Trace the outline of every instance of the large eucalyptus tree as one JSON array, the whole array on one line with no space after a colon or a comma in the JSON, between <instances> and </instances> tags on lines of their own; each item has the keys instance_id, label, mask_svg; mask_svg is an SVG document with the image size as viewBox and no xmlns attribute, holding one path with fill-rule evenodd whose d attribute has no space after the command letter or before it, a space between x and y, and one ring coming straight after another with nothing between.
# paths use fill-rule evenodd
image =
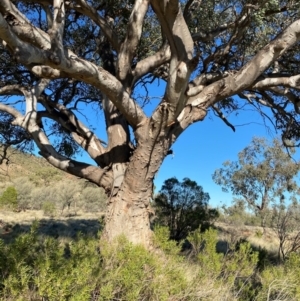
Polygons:
<instances>
[{"instance_id":1,"label":"large eucalyptus tree","mask_svg":"<svg viewBox=\"0 0 300 301\"><path fill-rule=\"evenodd\" d=\"M191 123L202 121L210 110L234 130L233 125L225 118L224 113L238 110L248 104L260 112L263 117L271 116L275 127L281 130L285 139L298 138L300 72L299 55L300 25L300 3L295 0L190 0L186 1L172 0L52 0L0 0L1 73L0 90L0 125L2 141L6 145L23 141L33 140L44 158L55 167L104 187L109 197L104 236L110 240L123 232L132 242L150 245L151 233L149 226L149 202L152 192L153 179L163 160L171 151L172 144ZM158 78L166 83L165 91L151 116L147 116L136 92L142 85L146 87ZM77 110L83 102L97 110L104 109L107 137L98 137L93 130L98 124L89 127L88 117ZM81 147L95 161L93 165L74 160L72 156ZM11 130L11 141L4 132Z\"/></svg>"}]
</instances>

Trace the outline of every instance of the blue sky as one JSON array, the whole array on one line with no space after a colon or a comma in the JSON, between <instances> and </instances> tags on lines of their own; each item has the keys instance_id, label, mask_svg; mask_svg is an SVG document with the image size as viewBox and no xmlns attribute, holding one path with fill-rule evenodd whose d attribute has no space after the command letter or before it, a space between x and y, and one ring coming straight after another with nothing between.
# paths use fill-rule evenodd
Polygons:
<instances>
[{"instance_id":1,"label":"blue sky","mask_svg":"<svg viewBox=\"0 0 300 301\"><path fill-rule=\"evenodd\" d=\"M275 133L270 133L263 124L258 114L254 114L249 112L245 112L236 117L234 116L228 119L234 124L243 124L251 121L256 122L248 125L236 127L236 132L234 132L220 119L216 117L212 118L206 118L203 122L194 124L183 133L175 143L173 149L175 154L174 157L168 156L165 160L155 180L155 184L159 190L165 179L175 176L181 181L185 176L196 181L204 190L210 194L210 205L214 207L220 206L224 204L229 205L232 199L232 194L223 192L220 186L216 185L212 179L212 175L216 169L220 168L225 160L236 160L239 152L251 142L253 136L264 136L270 139L275 138Z\"/></svg>"}]
</instances>

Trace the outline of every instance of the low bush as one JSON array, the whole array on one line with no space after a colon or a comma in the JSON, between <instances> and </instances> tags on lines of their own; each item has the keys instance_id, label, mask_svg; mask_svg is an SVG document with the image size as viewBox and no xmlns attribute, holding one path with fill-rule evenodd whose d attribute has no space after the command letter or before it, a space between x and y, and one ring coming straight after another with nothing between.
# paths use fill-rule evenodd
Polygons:
<instances>
[{"instance_id":1,"label":"low bush","mask_svg":"<svg viewBox=\"0 0 300 301\"><path fill-rule=\"evenodd\" d=\"M50 201L44 201L42 205L43 214L46 216L53 217L56 215L56 207L54 203Z\"/></svg>"},{"instance_id":2,"label":"low bush","mask_svg":"<svg viewBox=\"0 0 300 301\"><path fill-rule=\"evenodd\" d=\"M18 202L17 197L18 199L18 194L15 188L16 187L10 186L6 188L6 189L2 194L0 197L0 207L13 210L17 208L18 206Z\"/></svg>"},{"instance_id":3,"label":"low bush","mask_svg":"<svg viewBox=\"0 0 300 301\"><path fill-rule=\"evenodd\" d=\"M296 253L288 259L284 266L268 267L258 275L257 265L258 259L258 254L252 250L248 243L241 243L232 247L228 254L219 254L216 250L217 235L215 230L210 229L202 233L197 230L190 234L188 238L194 249L189 256L183 256L180 252L181 246L175 242L168 240L169 232L164 228L155 229L154 247L151 252L140 246L131 244L123 237L118 237L114 242L109 244L98 239L79 235L76 240L62 241L51 238L38 236L38 224L34 223L29 233L20 235L10 244L5 244L0 241L0 299L4 301L24 301L110 301L114 300L131 301L194 301L201 300L210 301L217 300L231 301L264 300L299 300L300 294L300 257Z\"/></svg>"}]
</instances>

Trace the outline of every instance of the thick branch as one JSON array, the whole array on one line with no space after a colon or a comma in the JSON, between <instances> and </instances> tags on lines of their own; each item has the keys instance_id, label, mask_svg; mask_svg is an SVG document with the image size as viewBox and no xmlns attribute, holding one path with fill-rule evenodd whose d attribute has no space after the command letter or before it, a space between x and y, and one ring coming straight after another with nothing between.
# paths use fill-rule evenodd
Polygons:
<instances>
[{"instance_id":1,"label":"thick branch","mask_svg":"<svg viewBox=\"0 0 300 301\"><path fill-rule=\"evenodd\" d=\"M40 154L53 166L76 176L84 178L110 191L113 181L112 172L111 172L86 164L72 160L61 155L56 151L43 131L40 127L37 121L37 115L35 111L36 107L36 100L45 88L47 81L43 80L30 90L30 92L23 90L26 101L26 116L24 116L17 110L12 107L0 103L0 110L13 116L16 119L11 123L25 129L30 135L40 150ZM19 88L17 92L20 92Z\"/></svg>"},{"instance_id":2,"label":"thick branch","mask_svg":"<svg viewBox=\"0 0 300 301\"><path fill-rule=\"evenodd\" d=\"M45 4L41 4L41 5L43 8L46 14L47 25L49 29L52 28L53 24L53 16L51 11L49 7L49 5Z\"/></svg>"},{"instance_id":3,"label":"thick branch","mask_svg":"<svg viewBox=\"0 0 300 301\"><path fill-rule=\"evenodd\" d=\"M0 12L4 18L10 19L9 23L13 25L15 34L19 37L18 38L24 41L29 42L37 46L42 49L50 49L51 45L49 35L40 29L36 27L22 14L20 12L11 1L7 0L2 0L0 4Z\"/></svg>"},{"instance_id":4,"label":"thick branch","mask_svg":"<svg viewBox=\"0 0 300 301\"><path fill-rule=\"evenodd\" d=\"M169 109L170 113L170 120L173 120L179 113L185 104L186 100L185 92L190 75L195 66L192 64L193 54L193 41L189 30L184 19L179 2L178 0L163 1L159 0L152 0L151 3L154 10L162 26L163 32L166 36L169 42L171 50L171 57L168 82L164 99L171 105Z\"/></svg>"},{"instance_id":5,"label":"thick branch","mask_svg":"<svg viewBox=\"0 0 300 301\"><path fill-rule=\"evenodd\" d=\"M156 0L152 0L151 4L159 20L162 27L163 31L167 38L169 42L171 49L172 56L176 56L179 61L187 61L193 59L193 41L189 30L183 17L180 5L178 0L161 0L163 1Z\"/></svg>"},{"instance_id":6,"label":"thick branch","mask_svg":"<svg viewBox=\"0 0 300 301\"><path fill-rule=\"evenodd\" d=\"M143 23L145 15L148 9L149 4L149 0L136 0L133 8L131 14L127 28L127 34L124 41L121 46L119 55L118 60L118 66L117 71L118 77L123 83L125 80L129 81L132 74L131 68L132 60L136 51L141 36ZM127 82L126 86L131 83Z\"/></svg>"},{"instance_id":7,"label":"thick branch","mask_svg":"<svg viewBox=\"0 0 300 301\"><path fill-rule=\"evenodd\" d=\"M14 125L19 125L20 127L19 121L23 119L24 117L19 111L10 106L0 103L0 111L5 112L11 115L15 118L16 122L15 121Z\"/></svg>"},{"instance_id":8,"label":"thick branch","mask_svg":"<svg viewBox=\"0 0 300 301\"><path fill-rule=\"evenodd\" d=\"M49 101L39 98L49 110L51 112L38 112L38 116L42 117L46 117L54 120L63 126L66 130L70 132L75 142L86 150L91 157L97 164L101 166L101 162L98 160L100 156L104 154L106 150L101 144L106 142L101 141L98 137L79 120L77 118L73 113L64 106L60 104Z\"/></svg>"},{"instance_id":9,"label":"thick branch","mask_svg":"<svg viewBox=\"0 0 300 301\"><path fill-rule=\"evenodd\" d=\"M40 130L41 131L31 133L35 141L38 145L40 149L40 153L50 164L59 169L69 173L78 177L86 179L102 187L107 190L110 190L112 185L113 179L111 171L107 171L94 166L70 159L60 155L56 151L50 143L44 133Z\"/></svg>"},{"instance_id":10,"label":"thick branch","mask_svg":"<svg viewBox=\"0 0 300 301\"><path fill-rule=\"evenodd\" d=\"M300 75L297 75L289 77L269 78L266 78L255 83L252 87L254 89L266 89L270 87L278 86L282 86L291 88L300 89Z\"/></svg>"},{"instance_id":11,"label":"thick branch","mask_svg":"<svg viewBox=\"0 0 300 301\"><path fill-rule=\"evenodd\" d=\"M53 18L52 27L49 31L49 34L51 38L51 49L53 58L52 59L57 65L60 61L60 60L64 58L63 37L65 21L65 11L64 0L53 0L53 7L54 13Z\"/></svg>"},{"instance_id":12,"label":"thick branch","mask_svg":"<svg viewBox=\"0 0 300 301\"><path fill-rule=\"evenodd\" d=\"M297 20L288 27L271 42L267 45L254 56L252 60L247 63L242 69L235 74L230 75L224 79L222 79L206 87L196 96L190 98L189 103L193 106L203 105L207 108L220 100L240 92L246 89L253 84L253 83L267 68L300 39L300 20Z\"/></svg>"},{"instance_id":13,"label":"thick branch","mask_svg":"<svg viewBox=\"0 0 300 301\"><path fill-rule=\"evenodd\" d=\"M132 150L130 142L130 134L128 125L122 114L118 111L112 102L104 95L102 102L103 109L105 113L105 117L108 139L108 144L107 151L103 160L107 165L112 168L114 180L114 189L111 194L115 194L118 190L123 181L124 175L127 168L128 163L130 159Z\"/></svg>"},{"instance_id":14,"label":"thick branch","mask_svg":"<svg viewBox=\"0 0 300 301\"><path fill-rule=\"evenodd\" d=\"M297 20L289 26L281 33L271 42L256 54L253 59L242 68L235 76L237 85L240 89L244 89L255 81L267 68L300 39L300 20Z\"/></svg>"},{"instance_id":15,"label":"thick branch","mask_svg":"<svg viewBox=\"0 0 300 301\"><path fill-rule=\"evenodd\" d=\"M20 39L17 36L13 31L4 18L2 14L0 14L0 38L5 41L6 44L14 56L16 60L21 61L22 59L22 64L29 65L33 63L41 63L45 61L45 57L41 51L35 47L28 44L24 42Z\"/></svg>"},{"instance_id":16,"label":"thick branch","mask_svg":"<svg viewBox=\"0 0 300 301\"><path fill-rule=\"evenodd\" d=\"M214 73L207 73L201 74L195 78L192 82L189 83L188 89L186 92L187 96L191 97L196 95L200 93L204 88L210 84L226 77L230 74L227 72L221 73L223 72L216 72Z\"/></svg>"},{"instance_id":17,"label":"thick branch","mask_svg":"<svg viewBox=\"0 0 300 301\"><path fill-rule=\"evenodd\" d=\"M39 65L32 68L32 71L37 71L40 76L46 76L49 72L49 66L62 71L71 78L74 78L92 85L99 89L108 96L110 100L114 103L132 127L136 128L146 117L142 110L134 100L130 98L129 94L125 90L122 84L113 76L102 68L88 61L81 59L68 50L65 51L65 59L61 56L61 62L58 62L51 52L41 50L34 46L20 40L13 32L0 13L0 38L6 41L10 48L15 54L17 61L26 65L35 64Z\"/></svg>"},{"instance_id":18,"label":"thick branch","mask_svg":"<svg viewBox=\"0 0 300 301\"><path fill-rule=\"evenodd\" d=\"M134 78L133 83L137 82L138 80L149 72L162 65L168 62L169 62L170 58L171 58L171 54L169 45L164 44L154 55L152 55L137 63L136 67L134 70L133 74Z\"/></svg>"},{"instance_id":19,"label":"thick branch","mask_svg":"<svg viewBox=\"0 0 300 301\"><path fill-rule=\"evenodd\" d=\"M200 107L185 106L181 113L178 117L176 122L172 127L171 132L172 142L174 142L185 129L195 122L204 120L207 114L207 111Z\"/></svg>"},{"instance_id":20,"label":"thick branch","mask_svg":"<svg viewBox=\"0 0 300 301\"><path fill-rule=\"evenodd\" d=\"M1 88L0 89L0 95L24 95L24 91L25 91L23 87L17 84L13 85L7 85Z\"/></svg>"}]
</instances>

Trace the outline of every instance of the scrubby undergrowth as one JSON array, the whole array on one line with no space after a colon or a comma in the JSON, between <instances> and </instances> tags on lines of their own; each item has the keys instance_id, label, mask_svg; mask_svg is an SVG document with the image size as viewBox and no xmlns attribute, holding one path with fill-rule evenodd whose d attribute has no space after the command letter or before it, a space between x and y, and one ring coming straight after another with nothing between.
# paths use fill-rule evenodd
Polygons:
<instances>
[{"instance_id":1,"label":"scrubby undergrowth","mask_svg":"<svg viewBox=\"0 0 300 301\"><path fill-rule=\"evenodd\" d=\"M195 230L188 238L192 248L182 256L181 246L172 241L168 240L168 230L161 228L156 228L154 242L155 248L150 252L139 246L130 244L124 237L119 237L114 243L109 245L96 238L79 235L76 240L62 241L56 239L38 235L38 223L33 223L30 233L22 234L9 244L0 243L0 299L4 301L76 301L92 300L123 301L155 300L160 301L233 300L300 300L300 256L295 254L284 265L266 267L261 264L258 253L253 251L248 243L241 243L231 247L230 251L224 255L216 252L217 234L215 230L210 229L203 233Z\"/></svg>"}]
</instances>

